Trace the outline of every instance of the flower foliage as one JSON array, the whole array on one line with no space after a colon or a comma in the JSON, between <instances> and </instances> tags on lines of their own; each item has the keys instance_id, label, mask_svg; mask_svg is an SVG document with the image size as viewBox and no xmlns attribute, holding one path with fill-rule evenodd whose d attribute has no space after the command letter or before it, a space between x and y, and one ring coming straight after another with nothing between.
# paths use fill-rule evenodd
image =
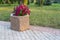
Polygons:
<instances>
[{"instance_id":1,"label":"flower foliage","mask_svg":"<svg viewBox=\"0 0 60 40\"><path fill-rule=\"evenodd\" d=\"M29 16L30 14L30 8L29 10L28 6L22 4L16 7L15 17L16 16L23 16L28 14Z\"/></svg>"}]
</instances>

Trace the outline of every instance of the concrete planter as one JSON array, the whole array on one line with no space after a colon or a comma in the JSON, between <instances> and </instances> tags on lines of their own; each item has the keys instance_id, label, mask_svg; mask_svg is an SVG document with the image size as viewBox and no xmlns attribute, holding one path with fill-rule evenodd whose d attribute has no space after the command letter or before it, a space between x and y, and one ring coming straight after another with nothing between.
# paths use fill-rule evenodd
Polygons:
<instances>
[{"instance_id":1,"label":"concrete planter","mask_svg":"<svg viewBox=\"0 0 60 40\"><path fill-rule=\"evenodd\" d=\"M29 29L29 15L21 16L13 16L13 14L10 18L11 24L11 29L18 31L24 31L28 29Z\"/></svg>"}]
</instances>

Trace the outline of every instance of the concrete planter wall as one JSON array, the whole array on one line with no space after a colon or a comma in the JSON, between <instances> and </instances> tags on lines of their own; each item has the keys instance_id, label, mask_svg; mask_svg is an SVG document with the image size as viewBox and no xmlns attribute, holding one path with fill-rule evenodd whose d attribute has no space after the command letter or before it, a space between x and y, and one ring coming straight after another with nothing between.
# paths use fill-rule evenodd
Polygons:
<instances>
[{"instance_id":1,"label":"concrete planter wall","mask_svg":"<svg viewBox=\"0 0 60 40\"><path fill-rule=\"evenodd\" d=\"M29 15L24 15L26 16L12 16L10 17L11 23L11 29L19 31L24 31L28 29L29 27Z\"/></svg>"}]
</instances>

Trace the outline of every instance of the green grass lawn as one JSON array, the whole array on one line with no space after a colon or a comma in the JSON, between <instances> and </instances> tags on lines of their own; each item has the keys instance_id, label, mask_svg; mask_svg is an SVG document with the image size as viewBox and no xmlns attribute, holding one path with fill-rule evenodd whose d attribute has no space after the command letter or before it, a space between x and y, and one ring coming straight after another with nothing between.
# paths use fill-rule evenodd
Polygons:
<instances>
[{"instance_id":1,"label":"green grass lawn","mask_svg":"<svg viewBox=\"0 0 60 40\"><path fill-rule=\"evenodd\" d=\"M29 5L29 6L31 10L30 20L30 24L33 25L43 26L47 26L48 28L48 26L54 28L60 28L60 4L54 4L50 6L45 6L41 7L35 6L32 4L33 5ZM10 15L12 11L14 6L10 6L6 7L8 6L2 7L0 5L0 22L1 20L4 21L9 21Z\"/></svg>"}]
</instances>

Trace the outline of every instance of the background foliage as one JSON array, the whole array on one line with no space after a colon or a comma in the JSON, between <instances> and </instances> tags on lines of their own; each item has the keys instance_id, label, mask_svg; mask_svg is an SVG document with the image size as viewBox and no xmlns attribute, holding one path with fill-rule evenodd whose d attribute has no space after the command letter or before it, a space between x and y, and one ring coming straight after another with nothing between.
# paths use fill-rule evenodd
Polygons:
<instances>
[{"instance_id":1,"label":"background foliage","mask_svg":"<svg viewBox=\"0 0 60 40\"><path fill-rule=\"evenodd\" d=\"M34 3L35 1L35 4L40 5L38 6L45 4L46 5L47 3L47 5L51 4L51 0L27 0L27 2L27 4ZM0 4L15 4L15 3L19 4L20 2L20 0L0 0ZM26 1L22 0L23 1L25 1L22 3L25 3Z\"/></svg>"}]
</instances>

